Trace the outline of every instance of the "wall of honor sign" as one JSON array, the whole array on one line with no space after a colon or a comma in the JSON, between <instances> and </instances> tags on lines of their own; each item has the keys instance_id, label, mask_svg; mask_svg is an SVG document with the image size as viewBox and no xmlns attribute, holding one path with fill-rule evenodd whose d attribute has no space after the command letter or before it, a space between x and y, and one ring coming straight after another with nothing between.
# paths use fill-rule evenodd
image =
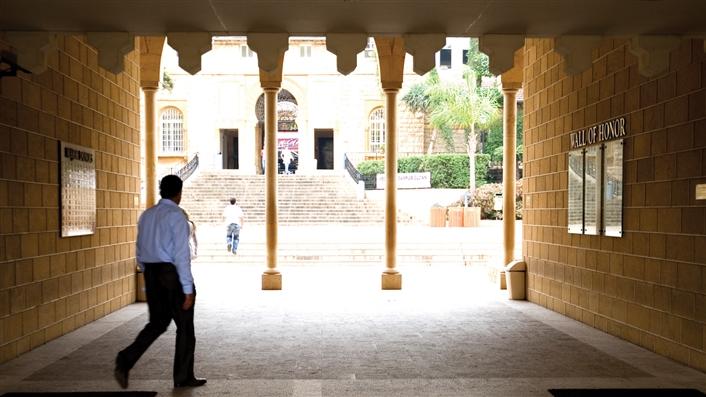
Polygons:
<instances>
[{"instance_id":1,"label":"wall of honor sign","mask_svg":"<svg viewBox=\"0 0 706 397\"><path fill-rule=\"evenodd\" d=\"M623 138L626 134L626 122L624 117L620 117L609 121L594 125L588 128L577 131L570 134L571 149L575 149L608 141Z\"/></svg>"},{"instance_id":2,"label":"wall of honor sign","mask_svg":"<svg viewBox=\"0 0 706 397\"><path fill-rule=\"evenodd\" d=\"M621 117L574 132L570 134L571 149L568 153L568 233L622 237L623 229L623 139L627 134L625 118Z\"/></svg>"},{"instance_id":3,"label":"wall of honor sign","mask_svg":"<svg viewBox=\"0 0 706 397\"><path fill-rule=\"evenodd\" d=\"M61 170L60 174L61 192L61 237L67 237L94 234L96 226L96 184L95 155L93 149L67 143L60 142L60 162Z\"/></svg>"}]
</instances>

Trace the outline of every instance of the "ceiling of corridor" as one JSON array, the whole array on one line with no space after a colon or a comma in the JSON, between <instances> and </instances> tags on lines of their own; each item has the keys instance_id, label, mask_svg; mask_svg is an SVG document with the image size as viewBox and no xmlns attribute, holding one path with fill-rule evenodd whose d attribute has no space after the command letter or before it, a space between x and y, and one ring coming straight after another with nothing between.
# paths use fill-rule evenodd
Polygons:
<instances>
[{"instance_id":1,"label":"ceiling of corridor","mask_svg":"<svg viewBox=\"0 0 706 397\"><path fill-rule=\"evenodd\" d=\"M291 35L322 35L329 32L366 32L372 34L399 33L443 33L449 36L480 36L486 34L520 34L530 36L553 36L569 34L629 35L670 34L703 36L706 32L706 1L702 0L0 0L0 30L75 32L98 31L125 31L141 34L176 32L204 31L216 34L242 34L250 32L285 32Z\"/></svg>"}]
</instances>

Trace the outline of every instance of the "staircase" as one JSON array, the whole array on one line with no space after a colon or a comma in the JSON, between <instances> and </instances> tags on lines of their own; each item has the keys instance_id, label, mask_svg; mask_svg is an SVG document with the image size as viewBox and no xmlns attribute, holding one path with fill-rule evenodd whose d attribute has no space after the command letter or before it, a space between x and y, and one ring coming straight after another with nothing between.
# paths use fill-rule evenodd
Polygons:
<instances>
[{"instance_id":1,"label":"staircase","mask_svg":"<svg viewBox=\"0 0 706 397\"><path fill-rule=\"evenodd\" d=\"M281 227L278 232L277 254L279 266L290 266L315 264L336 265L370 265L383 267L385 262L385 248L384 225L348 225L293 225ZM478 228L434 228L411 224L401 225L398 230L397 261L400 266L413 265L448 265L487 266L502 249L501 241L502 225L498 222ZM264 225L253 225L243 228L237 256L228 252L225 245L225 226L212 224L197 227L199 245L197 263L252 265L266 265L266 234Z\"/></svg>"},{"instance_id":2,"label":"staircase","mask_svg":"<svg viewBox=\"0 0 706 397\"><path fill-rule=\"evenodd\" d=\"M318 175L314 176L294 175L278 175L278 225L353 224L377 224L384 221L384 209L379 203L365 199L357 200L355 186L346 175ZM265 224L265 180L263 175L240 175L228 170L215 171L203 171L189 180L184 190L181 205L196 224L212 223L222 223L222 212L231 197L236 198L245 215L245 224ZM399 222L409 222L411 217L402 215L397 217Z\"/></svg>"}]
</instances>

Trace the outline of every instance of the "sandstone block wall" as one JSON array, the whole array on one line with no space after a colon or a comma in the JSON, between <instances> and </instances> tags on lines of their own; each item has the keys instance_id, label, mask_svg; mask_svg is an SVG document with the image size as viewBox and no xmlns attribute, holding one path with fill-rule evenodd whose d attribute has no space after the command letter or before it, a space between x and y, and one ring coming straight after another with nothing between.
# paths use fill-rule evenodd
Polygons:
<instances>
[{"instance_id":1,"label":"sandstone block wall","mask_svg":"<svg viewBox=\"0 0 706 397\"><path fill-rule=\"evenodd\" d=\"M133 302L135 296L134 245L139 204L139 160L139 67L137 50L125 58L125 71L116 76L98 67L96 51L86 45L83 37L59 36L59 50L51 56L49 70L39 75L24 74L0 79L0 364L12 358ZM59 141L88 146L96 151L97 192L97 229L94 235L65 238L60 237ZM7 49L8 45L0 40L0 48Z\"/></svg>"},{"instance_id":2,"label":"sandstone block wall","mask_svg":"<svg viewBox=\"0 0 706 397\"><path fill-rule=\"evenodd\" d=\"M606 39L595 52L592 68L574 77L563 73L563 60L553 49L553 40L537 39L526 41L524 76L525 100L525 185L523 254L529 265L528 295L530 300L602 330L702 370L706 370L706 200L695 200L695 185L706 182L706 57L702 40L683 40L681 47L671 53L669 71L650 79L639 76L636 58L629 52L627 41ZM628 126L624 155L624 236L620 238L574 235L567 233L567 154L570 146L569 135L572 131L625 115Z\"/></svg>"}]
</instances>

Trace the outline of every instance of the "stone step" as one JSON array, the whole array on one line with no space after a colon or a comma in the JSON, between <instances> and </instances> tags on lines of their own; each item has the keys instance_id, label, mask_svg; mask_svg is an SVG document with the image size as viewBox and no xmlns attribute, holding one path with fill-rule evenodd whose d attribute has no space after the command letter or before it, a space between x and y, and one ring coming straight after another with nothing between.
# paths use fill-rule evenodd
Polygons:
<instances>
[{"instance_id":1,"label":"stone step","mask_svg":"<svg viewBox=\"0 0 706 397\"><path fill-rule=\"evenodd\" d=\"M277 177L278 193L278 222L283 225L300 224L377 224L384 221L384 209L381 204L368 200L357 200L355 187L347 175L281 175ZM245 214L247 223L262 224L265 219L265 178L261 175L240 175L228 170L217 170L213 171L201 171L188 180L181 206L188 212L191 219L198 224L205 223L220 223L223 209L230 197L236 197ZM410 222L410 216L400 213L398 222Z\"/></svg>"}]
</instances>

